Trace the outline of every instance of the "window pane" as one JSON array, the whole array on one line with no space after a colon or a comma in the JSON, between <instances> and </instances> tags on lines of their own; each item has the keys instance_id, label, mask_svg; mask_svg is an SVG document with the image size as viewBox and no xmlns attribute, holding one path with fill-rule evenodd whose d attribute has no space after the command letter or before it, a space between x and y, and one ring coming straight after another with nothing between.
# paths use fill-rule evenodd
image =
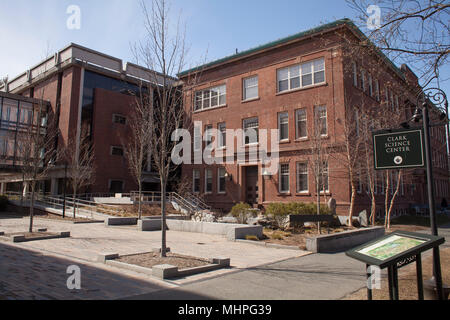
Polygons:
<instances>
[{"instance_id":1,"label":"window pane","mask_svg":"<svg viewBox=\"0 0 450 320\"><path fill-rule=\"evenodd\" d=\"M325 70L325 65L323 57L322 59L321 59L314 61L314 71L316 72Z\"/></svg>"},{"instance_id":2,"label":"window pane","mask_svg":"<svg viewBox=\"0 0 450 320\"><path fill-rule=\"evenodd\" d=\"M279 81L279 92L285 91L289 89L289 81L287 80L281 80L283 81Z\"/></svg>"},{"instance_id":3,"label":"window pane","mask_svg":"<svg viewBox=\"0 0 450 320\"><path fill-rule=\"evenodd\" d=\"M302 76L302 84L303 86L307 86L312 85L312 74L308 74L310 75L306 75Z\"/></svg>"},{"instance_id":4,"label":"window pane","mask_svg":"<svg viewBox=\"0 0 450 320\"><path fill-rule=\"evenodd\" d=\"M284 68L286 69L282 69L278 70L277 75L278 73L278 81L285 80L289 79L288 78L288 68Z\"/></svg>"},{"instance_id":5,"label":"window pane","mask_svg":"<svg viewBox=\"0 0 450 320\"><path fill-rule=\"evenodd\" d=\"M325 72L323 71L319 71L321 72L316 72L314 75L314 82L315 84L324 82L325 80Z\"/></svg>"},{"instance_id":6,"label":"window pane","mask_svg":"<svg viewBox=\"0 0 450 320\"><path fill-rule=\"evenodd\" d=\"M223 96L222 94L219 98L219 105L221 105L221 106L226 104L226 95L224 94Z\"/></svg>"},{"instance_id":7,"label":"window pane","mask_svg":"<svg viewBox=\"0 0 450 320\"><path fill-rule=\"evenodd\" d=\"M302 74L304 75L312 73L312 68L313 64L311 62L307 62L309 63L302 64Z\"/></svg>"},{"instance_id":8,"label":"window pane","mask_svg":"<svg viewBox=\"0 0 450 320\"><path fill-rule=\"evenodd\" d=\"M299 88L300 86L300 77L298 77L290 79L290 83L291 89Z\"/></svg>"},{"instance_id":9,"label":"window pane","mask_svg":"<svg viewBox=\"0 0 450 320\"><path fill-rule=\"evenodd\" d=\"M293 66L289 68L289 75L290 73L289 77L292 78L299 77L300 75L300 65L295 65L297 66Z\"/></svg>"},{"instance_id":10,"label":"window pane","mask_svg":"<svg viewBox=\"0 0 450 320\"><path fill-rule=\"evenodd\" d=\"M297 192L304 192L308 191L308 171L307 164L303 163L298 163L297 166L297 177L298 181L297 188Z\"/></svg>"},{"instance_id":11,"label":"window pane","mask_svg":"<svg viewBox=\"0 0 450 320\"><path fill-rule=\"evenodd\" d=\"M258 87L249 87L251 88L247 88L245 92L244 99L250 99L257 98L258 96Z\"/></svg>"}]
</instances>

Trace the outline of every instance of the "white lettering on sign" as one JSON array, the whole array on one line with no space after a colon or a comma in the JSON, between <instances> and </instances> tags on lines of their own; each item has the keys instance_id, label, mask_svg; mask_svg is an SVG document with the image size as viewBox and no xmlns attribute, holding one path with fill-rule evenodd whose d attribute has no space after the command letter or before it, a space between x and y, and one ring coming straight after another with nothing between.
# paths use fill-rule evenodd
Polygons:
<instances>
[{"instance_id":1,"label":"white lettering on sign","mask_svg":"<svg viewBox=\"0 0 450 320\"><path fill-rule=\"evenodd\" d=\"M388 153L405 152L409 152L410 150L411 142L405 137L407 136L397 136L395 137L390 137L387 139L388 143L385 143L386 152Z\"/></svg>"}]
</instances>

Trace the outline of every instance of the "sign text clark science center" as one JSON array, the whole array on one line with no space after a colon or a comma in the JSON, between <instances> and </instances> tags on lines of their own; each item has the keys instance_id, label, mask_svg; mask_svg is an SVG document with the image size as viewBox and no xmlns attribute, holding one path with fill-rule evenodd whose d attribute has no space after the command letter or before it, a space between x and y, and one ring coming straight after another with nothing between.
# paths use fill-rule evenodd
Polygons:
<instances>
[{"instance_id":1,"label":"sign text clark science center","mask_svg":"<svg viewBox=\"0 0 450 320\"><path fill-rule=\"evenodd\" d=\"M415 129L413 130L402 130L382 131L373 133L375 170L379 170L424 167L425 166L425 162L423 150L423 133L421 129Z\"/></svg>"}]
</instances>

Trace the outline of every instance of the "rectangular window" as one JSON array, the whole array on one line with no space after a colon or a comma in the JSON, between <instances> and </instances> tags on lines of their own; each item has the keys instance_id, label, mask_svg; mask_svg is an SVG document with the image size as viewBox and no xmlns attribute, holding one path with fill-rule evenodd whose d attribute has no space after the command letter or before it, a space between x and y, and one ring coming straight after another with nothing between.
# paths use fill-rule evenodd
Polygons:
<instances>
[{"instance_id":1,"label":"rectangular window","mask_svg":"<svg viewBox=\"0 0 450 320\"><path fill-rule=\"evenodd\" d=\"M289 165L290 164L281 164L280 166L279 179L280 193L289 193L290 189L289 176L290 178Z\"/></svg>"},{"instance_id":2,"label":"rectangular window","mask_svg":"<svg viewBox=\"0 0 450 320\"><path fill-rule=\"evenodd\" d=\"M296 65L278 70L277 72L278 92L282 92L317 84L324 83L325 81L325 66L324 57L313 61L304 63L300 65Z\"/></svg>"},{"instance_id":3,"label":"rectangular window","mask_svg":"<svg viewBox=\"0 0 450 320\"><path fill-rule=\"evenodd\" d=\"M395 105L396 111L399 111L399 97L397 96L395 96Z\"/></svg>"},{"instance_id":4,"label":"rectangular window","mask_svg":"<svg viewBox=\"0 0 450 320\"><path fill-rule=\"evenodd\" d=\"M289 140L289 115L286 111L286 113L282 113L278 114L278 121L279 135L279 139L280 141L284 141Z\"/></svg>"},{"instance_id":5,"label":"rectangular window","mask_svg":"<svg viewBox=\"0 0 450 320\"><path fill-rule=\"evenodd\" d=\"M226 192L226 172L225 168L219 168L218 171L218 193L222 193L222 194Z\"/></svg>"},{"instance_id":6,"label":"rectangular window","mask_svg":"<svg viewBox=\"0 0 450 320\"><path fill-rule=\"evenodd\" d=\"M300 139L309 137L308 136L307 129L307 113L306 109L298 109L300 110L296 110L296 139Z\"/></svg>"},{"instance_id":7,"label":"rectangular window","mask_svg":"<svg viewBox=\"0 0 450 320\"><path fill-rule=\"evenodd\" d=\"M124 151L122 147L117 147L113 146L112 148L111 146L111 155L119 156L123 156L124 155Z\"/></svg>"},{"instance_id":8,"label":"rectangular window","mask_svg":"<svg viewBox=\"0 0 450 320\"><path fill-rule=\"evenodd\" d=\"M194 125L194 151L198 151L202 149L202 141L201 126Z\"/></svg>"},{"instance_id":9,"label":"rectangular window","mask_svg":"<svg viewBox=\"0 0 450 320\"><path fill-rule=\"evenodd\" d=\"M366 91L365 76L365 71L363 70L361 70L361 88L364 92Z\"/></svg>"},{"instance_id":10,"label":"rectangular window","mask_svg":"<svg viewBox=\"0 0 450 320\"><path fill-rule=\"evenodd\" d=\"M358 81L357 70L357 66L355 62L352 63L353 79L353 84L356 88L358 85Z\"/></svg>"},{"instance_id":11,"label":"rectangular window","mask_svg":"<svg viewBox=\"0 0 450 320\"><path fill-rule=\"evenodd\" d=\"M212 193L213 183L213 171L210 169L205 169L205 193Z\"/></svg>"},{"instance_id":12,"label":"rectangular window","mask_svg":"<svg viewBox=\"0 0 450 320\"><path fill-rule=\"evenodd\" d=\"M212 145L212 127L213 129L212 125L208 125L206 126L205 127L205 137L206 147L211 147Z\"/></svg>"},{"instance_id":13,"label":"rectangular window","mask_svg":"<svg viewBox=\"0 0 450 320\"><path fill-rule=\"evenodd\" d=\"M315 108L316 127L316 131L317 129L321 136L327 136L328 132L327 125L327 111L326 106L319 106Z\"/></svg>"},{"instance_id":14,"label":"rectangular window","mask_svg":"<svg viewBox=\"0 0 450 320\"><path fill-rule=\"evenodd\" d=\"M258 88L258 76L255 76L250 78L244 79L243 84L243 100L248 100L258 98L258 93L259 95Z\"/></svg>"},{"instance_id":15,"label":"rectangular window","mask_svg":"<svg viewBox=\"0 0 450 320\"><path fill-rule=\"evenodd\" d=\"M372 98L373 96L373 83L371 74L368 75L368 80L369 94Z\"/></svg>"},{"instance_id":16,"label":"rectangular window","mask_svg":"<svg viewBox=\"0 0 450 320\"><path fill-rule=\"evenodd\" d=\"M113 117L113 123L120 124L121 124L125 125L126 123L126 117L122 116L123 115L114 114Z\"/></svg>"},{"instance_id":17,"label":"rectangular window","mask_svg":"<svg viewBox=\"0 0 450 320\"><path fill-rule=\"evenodd\" d=\"M196 193L200 193L200 171L196 169L194 169L193 172L193 192Z\"/></svg>"},{"instance_id":18,"label":"rectangular window","mask_svg":"<svg viewBox=\"0 0 450 320\"><path fill-rule=\"evenodd\" d=\"M194 109L195 111L218 107L226 105L226 85L223 85L196 92L195 95L195 100Z\"/></svg>"},{"instance_id":19,"label":"rectangular window","mask_svg":"<svg viewBox=\"0 0 450 320\"><path fill-rule=\"evenodd\" d=\"M375 83L375 93L376 99L379 103L380 99L380 91L379 80L376 80Z\"/></svg>"},{"instance_id":20,"label":"rectangular window","mask_svg":"<svg viewBox=\"0 0 450 320\"><path fill-rule=\"evenodd\" d=\"M257 117L253 118L251 118L243 120L244 141L244 145L254 144L259 142L258 133L259 126L259 122Z\"/></svg>"},{"instance_id":21,"label":"rectangular window","mask_svg":"<svg viewBox=\"0 0 450 320\"><path fill-rule=\"evenodd\" d=\"M394 111L395 109L394 96L392 90L390 94L391 102L391 110Z\"/></svg>"},{"instance_id":22,"label":"rectangular window","mask_svg":"<svg viewBox=\"0 0 450 320\"><path fill-rule=\"evenodd\" d=\"M297 163L297 193L306 193L309 191L308 178L308 167L307 163Z\"/></svg>"},{"instance_id":23,"label":"rectangular window","mask_svg":"<svg viewBox=\"0 0 450 320\"><path fill-rule=\"evenodd\" d=\"M319 184L320 192L329 192L329 178L328 163L324 161L322 169L322 173L319 178Z\"/></svg>"},{"instance_id":24,"label":"rectangular window","mask_svg":"<svg viewBox=\"0 0 450 320\"><path fill-rule=\"evenodd\" d=\"M226 145L226 123L222 123L218 124L218 135L219 133L218 142L218 147L221 148L225 147Z\"/></svg>"}]
</instances>

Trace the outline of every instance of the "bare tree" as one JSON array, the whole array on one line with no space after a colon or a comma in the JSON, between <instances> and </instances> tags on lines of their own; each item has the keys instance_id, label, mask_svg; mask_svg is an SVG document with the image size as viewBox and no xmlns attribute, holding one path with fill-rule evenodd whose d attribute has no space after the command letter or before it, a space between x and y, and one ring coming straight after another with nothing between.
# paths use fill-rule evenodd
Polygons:
<instances>
[{"instance_id":1,"label":"bare tree","mask_svg":"<svg viewBox=\"0 0 450 320\"><path fill-rule=\"evenodd\" d=\"M142 187L143 175L146 170L144 167L149 156L151 141L151 130L148 129L152 127L150 122L153 103L151 94L144 93L144 90L141 89L139 94L135 96L135 103L132 105L133 111L130 118L129 123L130 134L126 140L122 137L121 138L130 172L138 185L138 214L140 220L142 217Z\"/></svg>"},{"instance_id":2,"label":"bare tree","mask_svg":"<svg viewBox=\"0 0 450 320\"><path fill-rule=\"evenodd\" d=\"M67 173L71 184L74 204L73 207L73 217L76 218L76 200L78 192L81 188L91 185L94 181L95 177L94 156L93 147L94 147L88 137L82 137L78 146L74 138L69 141L65 150L65 158L67 162L67 166L68 170Z\"/></svg>"},{"instance_id":3,"label":"bare tree","mask_svg":"<svg viewBox=\"0 0 450 320\"><path fill-rule=\"evenodd\" d=\"M37 183L46 178L49 170L58 159L58 154L54 147L54 142L57 135L57 130L54 121L48 123L48 105L41 98L37 109L33 108L32 123L18 134L18 145L17 149L20 154L20 166L24 181L29 181L31 194L30 205L30 213L29 232L33 231L33 223L35 199L37 188ZM44 93L42 89L42 98Z\"/></svg>"},{"instance_id":4,"label":"bare tree","mask_svg":"<svg viewBox=\"0 0 450 320\"><path fill-rule=\"evenodd\" d=\"M328 128L326 122L326 106L314 106L314 123L313 134L311 135L310 144L311 159L312 165L311 167L314 178L316 189L316 197L317 215L320 215L320 198L322 191L325 197L327 190L329 176L328 175L329 147L327 143ZM320 222L318 222L318 231L320 235Z\"/></svg>"},{"instance_id":5,"label":"bare tree","mask_svg":"<svg viewBox=\"0 0 450 320\"><path fill-rule=\"evenodd\" d=\"M449 23L450 5L447 0L419 0L415 1L403 0L347 0L348 5L356 11L361 27L365 27L375 12L368 10L370 5L377 5L380 9L381 19L378 27L368 33L368 39L395 60L400 59L405 62L416 65L420 71L423 85L425 88L432 80L440 78L439 70L447 63L450 51L450 27ZM369 46L368 41L360 43Z\"/></svg>"},{"instance_id":6,"label":"bare tree","mask_svg":"<svg viewBox=\"0 0 450 320\"><path fill-rule=\"evenodd\" d=\"M161 187L162 243L161 248L161 257L166 257L166 214L167 188L170 172L175 169L170 155L176 144L172 139L172 133L183 126L187 119L182 108L183 96L183 91L189 90L189 84L184 82L183 86L172 77L182 72L185 67L185 59L187 52L185 45L185 31L181 26L180 20L175 24L175 28L172 32L169 16L169 6L167 0L153 0L149 9L145 1L141 1L141 6L144 16L145 38L137 47L136 52L139 59L149 69L148 74L153 81L153 88L149 88L153 94L153 107L149 115L149 129L151 136L150 148L155 167L159 175Z\"/></svg>"}]
</instances>

